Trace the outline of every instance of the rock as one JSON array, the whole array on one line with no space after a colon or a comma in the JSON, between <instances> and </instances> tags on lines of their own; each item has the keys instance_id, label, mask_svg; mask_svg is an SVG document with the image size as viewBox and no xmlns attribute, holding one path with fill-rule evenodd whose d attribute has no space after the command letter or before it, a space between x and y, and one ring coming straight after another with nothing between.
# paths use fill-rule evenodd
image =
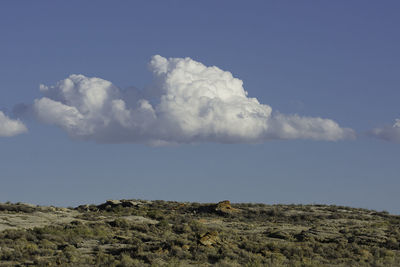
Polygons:
<instances>
[{"instance_id":1,"label":"rock","mask_svg":"<svg viewBox=\"0 0 400 267\"><path fill-rule=\"evenodd\" d=\"M118 206L118 205L122 204L120 200L107 200L106 203L108 205L114 206Z\"/></svg>"},{"instance_id":2,"label":"rock","mask_svg":"<svg viewBox=\"0 0 400 267\"><path fill-rule=\"evenodd\" d=\"M199 243L205 246L211 246L219 242L218 232L214 231L212 232L208 232L200 236Z\"/></svg>"},{"instance_id":3,"label":"rock","mask_svg":"<svg viewBox=\"0 0 400 267\"><path fill-rule=\"evenodd\" d=\"M123 207L136 207L140 206L140 203L136 201L130 200L122 200L120 201Z\"/></svg>"},{"instance_id":4,"label":"rock","mask_svg":"<svg viewBox=\"0 0 400 267\"><path fill-rule=\"evenodd\" d=\"M225 200L216 204L215 211L226 214L234 213L240 211L237 209L232 207L229 200Z\"/></svg>"},{"instance_id":5,"label":"rock","mask_svg":"<svg viewBox=\"0 0 400 267\"><path fill-rule=\"evenodd\" d=\"M212 204L202 205L192 210L193 215L194 214L201 213L212 213L222 215L230 214L235 213L240 211L241 210L232 207L229 200L225 200L220 202L219 202L216 204Z\"/></svg>"},{"instance_id":6,"label":"rock","mask_svg":"<svg viewBox=\"0 0 400 267\"><path fill-rule=\"evenodd\" d=\"M106 202L97 206L98 209L101 210L107 210L111 208L118 207L116 206L122 205L121 201L117 200L107 200Z\"/></svg>"},{"instance_id":7,"label":"rock","mask_svg":"<svg viewBox=\"0 0 400 267\"><path fill-rule=\"evenodd\" d=\"M125 208L136 207L143 205L143 202L131 200L127 200L123 199L124 200L108 200L104 203L97 206L97 209L103 210L107 210L111 208L114 208L120 206Z\"/></svg>"}]
</instances>

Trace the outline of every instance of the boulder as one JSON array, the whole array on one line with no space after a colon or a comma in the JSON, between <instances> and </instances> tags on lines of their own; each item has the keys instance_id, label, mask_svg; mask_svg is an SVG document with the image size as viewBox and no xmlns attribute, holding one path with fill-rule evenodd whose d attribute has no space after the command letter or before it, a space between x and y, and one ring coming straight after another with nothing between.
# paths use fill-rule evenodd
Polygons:
<instances>
[{"instance_id":1,"label":"boulder","mask_svg":"<svg viewBox=\"0 0 400 267\"><path fill-rule=\"evenodd\" d=\"M130 200L122 200L120 201L123 207L136 207L140 206L140 203L136 201Z\"/></svg>"},{"instance_id":2,"label":"boulder","mask_svg":"<svg viewBox=\"0 0 400 267\"><path fill-rule=\"evenodd\" d=\"M114 207L112 206L117 206L121 204L122 204L120 200L108 200L107 199L106 204L111 206Z\"/></svg>"},{"instance_id":3,"label":"boulder","mask_svg":"<svg viewBox=\"0 0 400 267\"><path fill-rule=\"evenodd\" d=\"M204 234L200 235L199 243L205 246L211 246L219 242L218 232L214 231L212 232L208 232Z\"/></svg>"},{"instance_id":4,"label":"boulder","mask_svg":"<svg viewBox=\"0 0 400 267\"><path fill-rule=\"evenodd\" d=\"M229 200L225 200L216 204L215 208L215 212L216 211L220 213L227 214L234 213L240 211L237 209L232 207Z\"/></svg>"}]
</instances>

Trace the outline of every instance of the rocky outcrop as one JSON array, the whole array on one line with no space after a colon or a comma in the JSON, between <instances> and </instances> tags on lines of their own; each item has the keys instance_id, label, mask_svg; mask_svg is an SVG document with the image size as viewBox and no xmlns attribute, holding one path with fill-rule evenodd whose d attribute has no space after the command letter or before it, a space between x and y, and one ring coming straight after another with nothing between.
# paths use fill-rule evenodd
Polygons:
<instances>
[{"instance_id":1,"label":"rocky outcrop","mask_svg":"<svg viewBox=\"0 0 400 267\"><path fill-rule=\"evenodd\" d=\"M111 209L117 207L137 207L141 205L142 203L132 200L126 200L122 199L124 200L108 200L104 203L97 206L98 209L100 210L104 210Z\"/></svg>"},{"instance_id":2,"label":"rocky outcrop","mask_svg":"<svg viewBox=\"0 0 400 267\"><path fill-rule=\"evenodd\" d=\"M201 235L200 234L199 243L202 245L207 246L211 246L219 242L220 240L218 236L218 232L214 231L212 232L208 232Z\"/></svg>"},{"instance_id":3,"label":"rocky outcrop","mask_svg":"<svg viewBox=\"0 0 400 267\"><path fill-rule=\"evenodd\" d=\"M226 214L235 213L239 211L238 209L232 207L229 200L225 200L216 204L215 209L216 212Z\"/></svg>"},{"instance_id":4,"label":"rocky outcrop","mask_svg":"<svg viewBox=\"0 0 400 267\"><path fill-rule=\"evenodd\" d=\"M220 215L227 215L239 212L240 210L236 208L233 208L229 200L225 200L220 202L219 202L216 204L211 204L203 205L193 210L193 213L212 213Z\"/></svg>"}]
</instances>

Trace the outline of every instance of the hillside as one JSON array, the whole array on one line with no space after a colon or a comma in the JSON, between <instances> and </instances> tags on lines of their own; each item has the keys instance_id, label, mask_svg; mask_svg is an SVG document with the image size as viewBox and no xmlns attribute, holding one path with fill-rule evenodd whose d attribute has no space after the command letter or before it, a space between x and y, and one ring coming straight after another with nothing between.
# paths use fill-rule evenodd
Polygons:
<instances>
[{"instance_id":1,"label":"hillside","mask_svg":"<svg viewBox=\"0 0 400 267\"><path fill-rule=\"evenodd\" d=\"M74 208L41 207L20 203L0 203L0 266L24 266L28 265L49 266L59 265L68 266L269 266L400 266L400 217L381 212L337 206L315 205L276 205L254 204L230 204L228 200L215 204L184 203L160 201L126 200L110 200L100 205L84 205Z\"/></svg>"}]
</instances>

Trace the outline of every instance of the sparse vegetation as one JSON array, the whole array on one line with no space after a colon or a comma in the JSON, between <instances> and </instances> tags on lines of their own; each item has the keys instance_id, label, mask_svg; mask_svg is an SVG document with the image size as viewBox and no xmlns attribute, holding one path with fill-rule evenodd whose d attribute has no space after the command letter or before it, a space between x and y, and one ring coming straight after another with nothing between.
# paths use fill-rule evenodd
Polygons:
<instances>
[{"instance_id":1,"label":"sparse vegetation","mask_svg":"<svg viewBox=\"0 0 400 267\"><path fill-rule=\"evenodd\" d=\"M101 205L82 205L73 210L30 206L21 203L17 204L5 203L0 205L0 250L0 266L32 265L43 266L92 266L189 266L319 266L400 266L400 217L381 212L337 206L309 205L230 204L228 201L215 204L184 203L159 201L124 200L122 201L109 201ZM51 222L38 220L36 227L22 222L36 217L47 216L51 213L56 213L58 218L65 218ZM16 217L22 220L18 226Z\"/></svg>"}]
</instances>

